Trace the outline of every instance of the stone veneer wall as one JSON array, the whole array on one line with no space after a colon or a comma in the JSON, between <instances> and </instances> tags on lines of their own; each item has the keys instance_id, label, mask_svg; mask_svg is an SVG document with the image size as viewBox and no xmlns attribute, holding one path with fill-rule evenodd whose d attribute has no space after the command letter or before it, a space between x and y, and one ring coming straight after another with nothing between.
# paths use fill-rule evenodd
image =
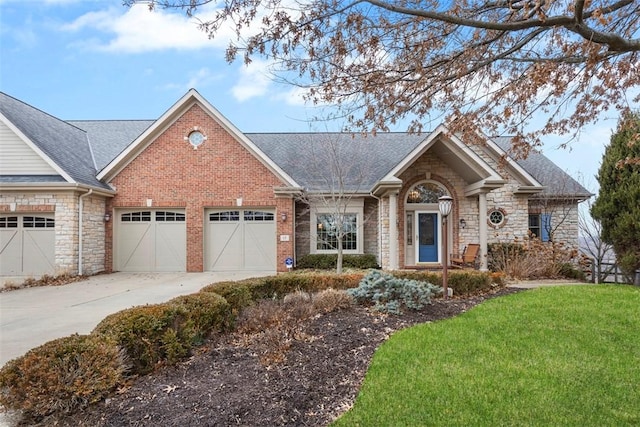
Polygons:
<instances>
[{"instance_id":1,"label":"stone veneer wall","mask_svg":"<svg viewBox=\"0 0 640 427\"><path fill-rule=\"evenodd\" d=\"M505 217L504 223L496 227L488 221L488 243L501 243L512 242L515 240L521 240L528 236L528 197L525 195L517 195L513 193L518 188L518 183L510 177L505 177L509 181L506 185L487 194L487 219L489 211L496 209L502 210Z\"/></svg>"},{"instance_id":2,"label":"stone veneer wall","mask_svg":"<svg viewBox=\"0 0 640 427\"><path fill-rule=\"evenodd\" d=\"M83 211L83 274L90 275L105 271L105 254L106 250L105 241L105 225L104 218L106 206L104 197L92 196L84 197L83 202L84 206Z\"/></svg>"},{"instance_id":3,"label":"stone veneer wall","mask_svg":"<svg viewBox=\"0 0 640 427\"><path fill-rule=\"evenodd\" d=\"M364 204L364 217L363 230L364 234L363 243L363 252L366 254L371 254L378 255L378 200L373 198L366 198Z\"/></svg>"},{"instance_id":4,"label":"stone veneer wall","mask_svg":"<svg viewBox=\"0 0 640 427\"><path fill-rule=\"evenodd\" d=\"M382 268L386 270L390 269L390 264L389 243L390 239L389 218L389 197L387 196L381 199L380 208L380 219L381 223L379 228L381 233L380 240L381 245L380 250L380 256L379 263Z\"/></svg>"},{"instance_id":5,"label":"stone veneer wall","mask_svg":"<svg viewBox=\"0 0 640 427\"><path fill-rule=\"evenodd\" d=\"M0 197L0 212L14 212L18 214L35 213L54 213L55 223L55 258L56 270L53 274L78 274L78 193L74 191L64 192L37 192L3 193ZM89 209L89 214L85 213L85 220L89 220L84 224L85 244L91 242L84 252L89 257L84 259L84 274L92 274L104 270L104 226L103 219L105 210L105 202L103 198L90 196L85 199L85 208ZM10 209L11 204L15 204L15 211Z\"/></svg>"}]
</instances>

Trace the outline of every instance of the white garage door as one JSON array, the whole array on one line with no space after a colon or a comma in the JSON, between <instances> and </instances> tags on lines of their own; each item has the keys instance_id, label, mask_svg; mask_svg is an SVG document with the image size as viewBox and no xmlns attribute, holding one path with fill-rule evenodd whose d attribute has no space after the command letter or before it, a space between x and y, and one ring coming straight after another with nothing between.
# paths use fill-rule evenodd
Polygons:
<instances>
[{"instance_id":1,"label":"white garage door","mask_svg":"<svg viewBox=\"0 0 640 427\"><path fill-rule=\"evenodd\" d=\"M36 276L55 273L55 223L54 214L12 214L8 215L0 215L0 276Z\"/></svg>"},{"instance_id":2,"label":"white garage door","mask_svg":"<svg viewBox=\"0 0 640 427\"><path fill-rule=\"evenodd\" d=\"M276 271L276 225L273 211L257 210L217 210L207 212L206 219L205 246L205 271Z\"/></svg>"},{"instance_id":3,"label":"white garage door","mask_svg":"<svg viewBox=\"0 0 640 427\"><path fill-rule=\"evenodd\" d=\"M118 271L133 272L154 272L158 271L167 272L186 271L186 224L184 210L129 210L117 212L117 216L114 262L114 269Z\"/></svg>"}]
</instances>

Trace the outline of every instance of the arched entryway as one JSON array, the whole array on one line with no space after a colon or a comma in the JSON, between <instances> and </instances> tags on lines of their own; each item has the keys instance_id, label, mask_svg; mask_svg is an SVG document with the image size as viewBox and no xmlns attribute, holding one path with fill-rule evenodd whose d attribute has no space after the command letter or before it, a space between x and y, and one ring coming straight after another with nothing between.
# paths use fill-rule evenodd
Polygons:
<instances>
[{"instance_id":1,"label":"arched entryway","mask_svg":"<svg viewBox=\"0 0 640 427\"><path fill-rule=\"evenodd\" d=\"M442 219L438 207L438 198L445 195L452 196L441 183L433 180L425 180L415 184L407 191L404 203L405 221L405 265L424 265L441 263L442 257L442 232Z\"/></svg>"}]
</instances>

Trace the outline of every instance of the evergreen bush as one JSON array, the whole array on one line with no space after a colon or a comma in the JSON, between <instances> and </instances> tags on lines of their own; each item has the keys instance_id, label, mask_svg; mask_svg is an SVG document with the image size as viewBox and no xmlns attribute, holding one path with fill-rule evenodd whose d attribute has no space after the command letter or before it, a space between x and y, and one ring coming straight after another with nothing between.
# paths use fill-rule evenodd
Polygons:
<instances>
[{"instance_id":1,"label":"evergreen bush","mask_svg":"<svg viewBox=\"0 0 640 427\"><path fill-rule=\"evenodd\" d=\"M372 270L361 280L358 287L347 290L347 293L352 296L359 302L373 302L376 310L393 314L401 314L403 309L419 310L431 302L431 296L442 292L442 288L426 282L395 277L390 274L375 270Z\"/></svg>"},{"instance_id":2,"label":"evergreen bush","mask_svg":"<svg viewBox=\"0 0 640 427\"><path fill-rule=\"evenodd\" d=\"M91 335L76 335L78 334L48 342L5 364L0 371L0 404L9 409L21 410L25 421L38 421L47 416L57 413L67 413L83 408L104 398L124 383L127 366L125 354L113 339Z\"/></svg>"},{"instance_id":3,"label":"evergreen bush","mask_svg":"<svg viewBox=\"0 0 640 427\"><path fill-rule=\"evenodd\" d=\"M197 342L198 335L193 326L188 320L188 313L185 307L178 304L163 303L159 304L134 307L108 316L98 324L92 333L114 339L125 351L130 361L132 374L146 374L154 370L159 363L163 362L173 364L190 354L192 345Z\"/></svg>"}]
</instances>

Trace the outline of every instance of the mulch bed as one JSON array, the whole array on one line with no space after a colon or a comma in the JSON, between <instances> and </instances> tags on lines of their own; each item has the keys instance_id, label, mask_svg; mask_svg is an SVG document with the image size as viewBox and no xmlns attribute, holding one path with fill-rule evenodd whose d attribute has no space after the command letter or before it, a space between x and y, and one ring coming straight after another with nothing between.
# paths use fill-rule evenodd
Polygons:
<instances>
[{"instance_id":1,"label":"mulch bed","mask_svg":"<svg viewBox=\"0 0 640 427\"><path fill-rule=\"evenodd\" d=\"M416 312L408 311L399 316L381 314L359 306L313 317L302 324L282 360L265 364L261 345L231 334L214 337L189 360L174 367L165 367L151 375L137 379L130 387L104 402L92 406L82 412L63 418L46 420L42 425L80 426L325 426L352 406L374 352L394 331L416 324L449 318L465 311L486 299L518 291L509 287L483 295L435 301L424 309Z\"/></svg>"}]
</instances>

